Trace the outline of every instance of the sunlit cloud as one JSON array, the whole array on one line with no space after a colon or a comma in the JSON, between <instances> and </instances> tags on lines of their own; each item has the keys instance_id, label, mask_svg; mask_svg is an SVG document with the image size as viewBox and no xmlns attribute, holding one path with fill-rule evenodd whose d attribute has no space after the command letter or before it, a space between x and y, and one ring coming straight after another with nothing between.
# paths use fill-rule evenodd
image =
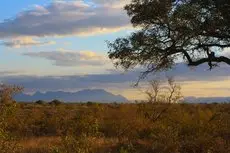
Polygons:
<instances>
[{"instance_id":1,"label":"sunlit cloud","mask_svg":"<svg viewBox=\"0 0 230 153\"><path fill-rule=\"evenodd\" d=\"M1 80L7 83L21 85L25 87L26 91L30 92L33 91L55 91L59 90L64 91L77 91L83 89L96 89L94 88L104 89L111 92L115 94L121 94L131 100L135 100L146 99L146 95L144 93L148 86L146 80L141 81L138 87L132 86L137 82L140 71L131 71L124 73L125 72L109 69L108 68L108 73L95 74L73 75L64 75L46 76L20 75L16 76L14 75L5 77L2 74ZM218 69L214 72L208 71L203 71L197 70L191 71L188 69L182 68L184 67L178 64L178 69L175 69L173 73L171 71L170 73L175 79L177 83L181 85L182 89L183 96L186 97L192 96L199 97L230 97L229 90L230 92L230 86L229 88L230 81L229 72L224 69ZM88 58L93 58L98 55L94 53L89 52L84 55ZM160 76L160 80L161 79L166 76ZM150 77L149 77L148 80L155 79Z\"/></svg>"},{"instance_id":2,"label":"sunlit cloud","mask_svg":"<svg viewBox=\"0 0 230 153\"><path fill-rule=\"evenodd\" d=\"M109 33L113 32L118 31L124 28L131 27L130 24L129 19L125 12L123 8L108 6L110 5L100 5L95 7L83 1L54 1L47 6L36 5L34 8L20 13L15 17L11 19L7 19L0 23L0 38L4 39L7 38L11 38L28 36L33 37L59 36L76 35L91 35L103 33Z\"/></svg>"},{"instance_id":3,"label":"sunlit cloud","mask_svg":"<svg viewBox=\"0 0 230 153\"><path fill-rule=\"evenodd\" d=\"M4 41L3 40L0 44L7 47L14 48L28 47L37 46L51 45L57 43L54 41L39 41L32 39L34 38L28 37L18 37L20 38L15 38L8 40Z\"/></svg>"},{"instance_id":4,"label":"sunlit cloud","mask_svg":"<svg viewBox=\"0 0 230 153\"><path fill-rule=\"evenodd\" d=\"M225 48L221 53L220 51L220 55L222 55L230 58L230 48Z\"/></svg>"},{"instance_id":5,"label":"sunlit cloud","mask_svg":"<svg viewBox=\"0 0 230 153\"><path fill-rule=\"evenodd\" d=\"M99 66L107 64L108 62L107 58L105 56L94 53L96 52L88 51L73 51L61 49L55 51L33 52L26 53L22 54L24 55L32 57L42 58L53 61L53 64L57 66L71 67L74 66Z\"/></svg>"},{"instance_id":6,"label":"sunlit cloud","mask_svg":"<svg viewBox=\"0 0 230 153\"><path fill-rule=\"evenodd\" d=\"M98 4L105 6L110 6L116 8L123 8L125 5L130 3L132 1L130 0L92 0L93 3Z\"/></svg>"},{"instance_id":7,"label":"sunlit cloud","mask_svg":"<svg viewBox=\"0 0 230 153\"><path fill-rule=\"evenodd\" d=\"M186 96L205 97L230 97L229 90L230 92L230 88L229 86L230 82L230 78L226 77L226 79L222 80L210 81L188 81L181 83L183 94Z\"/></svg>"},{"instance_id":8,"label":"sunlit cloud","mask_svg":"<svg viewBox=\"0 0 230 153\"><path fill-rule=\"evenodd\" d=\"M19 71L14 70L16 71L12 71L8 70L9 71L0 71L0 75L3 77L7 76L5 77L10 76L15 76L19 75L23 73L25 74L27 72L20 70L22 71L17 70Z\"/></svg>"}]
</instances>

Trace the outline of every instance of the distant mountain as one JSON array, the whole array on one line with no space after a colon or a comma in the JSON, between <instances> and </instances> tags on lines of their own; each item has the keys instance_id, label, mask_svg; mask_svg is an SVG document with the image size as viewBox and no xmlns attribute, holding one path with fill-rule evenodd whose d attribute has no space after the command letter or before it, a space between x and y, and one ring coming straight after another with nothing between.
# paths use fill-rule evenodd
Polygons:
<instances>
[{"instance_id":1,"label":"distant mountain","mask_svg":"<svg viewBox=\"0 0 230 153\"><path fill-rule=\"evenodd\" d=\"M90 90L92 89L86 89L88 90L84 90L72 93L72 92L55 91L45 92L47 93L36 92L36 93L32 95L24 94L24 93L16 95L14 98L17 101L30 102L40 100L50 101L54 99L63 100L61 101L70 102L85 102L89 101L96 102L127 102L128 100L124 97L120 95L115 95L106 91L102 89L96 89Z\"/></svg>"},{"instance_id":2,"label":"distant mountain","mask_svg":"<svg viewBox=\"0 0 230 153\"><path fill-rule=\"evenodd\" d=\"M230 101L230 97L186 97L185 100L185 102L192 103L212 103L216 102L217 103L229 103Z\"/></svg>"}]
</instances>

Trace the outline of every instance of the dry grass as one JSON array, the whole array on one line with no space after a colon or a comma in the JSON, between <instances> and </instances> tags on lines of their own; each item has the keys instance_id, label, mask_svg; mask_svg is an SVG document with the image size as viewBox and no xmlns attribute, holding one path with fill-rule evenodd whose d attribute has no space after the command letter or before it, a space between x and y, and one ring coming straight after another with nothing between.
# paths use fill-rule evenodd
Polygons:
<instances>
[{"instance_id":1,"label":"dry grass","mask_svg":"<svg viewBox=\"0 0 230 153\"><path fill-rule=\"evenodd\" d=\"M22 140L19 140L18 144L23 148L25 149L40 148L44 148L52 146L56 146L60 145L62 140L61 141L61 137L54 136L52 137L45 136L41 137L38 137L26 138Z\"/></svg>"},{"instance_id":2,"label":"dry grass","mask_svg":"<svg viewBox=\"0 0 230 153\"><path fill-rule=\"evenodd\" d=\"M11 114L4 116L4 121L7 121L3 131L13 139L3 139L8 143L17 143L19 147L16 153L108 153L140 153L144 152L163 153L230 153L230 104L174 104L170 105L166 104L102 104L62 104L57 106L30 104L17 104L14 108ZM3 153L11 152L10 148Z\"/></svg>"}]
</instances>

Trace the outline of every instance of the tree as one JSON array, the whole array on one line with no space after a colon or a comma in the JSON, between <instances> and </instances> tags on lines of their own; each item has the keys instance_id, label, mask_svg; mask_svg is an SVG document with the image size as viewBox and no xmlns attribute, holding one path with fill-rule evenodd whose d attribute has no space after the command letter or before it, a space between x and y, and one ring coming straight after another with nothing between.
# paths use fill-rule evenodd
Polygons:
<instances>
[{"instance_id":1,"label":"tree","mask_svg":"<svg viewBox=\"0 0 230 153\"><path fill-rule=\"evenodd\" d=\"M62 101L55 99L50 102L48 103L51 105L57 105L55 106L62 104Z\"/></svg>"},{"instance_id":2,"label":"tree","mask_svg":"<svg viewBox=\"0 0 230 153\"><path fill-rule=\"evenodd\" d=\"M181 93L181 86L175 82L174 78L172 77L167 77L167 81L168 85L167 90L168 95L167 99L168 103L177 103L182 100L183 97Z\"/></svg>"},{"instance_id":3,"label":"tree","mask_svg":"<svg viewBox=\"0 0 230 153\"><path fill-rule=\"evenodd\" d=\"M151 80L150 82L149 80L150 89L146 91L145 92L146 96L147 94L148 102L153 103L159 102L158 101L159 99L158 98L160 90L160 81L158 80Z\"/></svg>"},{"instance_id":4,"label":"tree","mask_svg":"<svg viewBox=\"0 0 230 153\"><path fill-rule=\"evenodd\" d=\"M150 88L144 92L146 94L148 102L151 103L176 103L180 102L183 98L182 94L181 93L181 86L175 82L174 78L172 77L167 77L167 80L166 84L163 84L163 81L158 79L153 80L149 81L149 84Z\"/></svg>"},{"instance_id":5,"label":"tree","mask_svg":"<svg viewBox=\"0 0 230 153\"><path fill-rule=\"evenodd\" d=\"M34 103L41 105L47 104L46 103L46 102L42 100L39 100Z\"/></svg>"},{"instance_id":6,"label":"tree","mask_svg":"<svg viewBox=\"0 0 230 153\"><path fill-rule=\"evenodd\" d=\"M0 103L4 103L3 104L7 103L11 103L15 100L13 100L13 96L14 96L19 93L23 91L23 87L18 86L14 85L12 85L0 84Z\"/></svg>"},{"instance_id":7,"label":"tree","mask_svg":"<svg viewBox=\"0 0 230 153\"><path fill-rule=\"evenodd\" d=\"M206 63L210 66L210 70L219 63L222 62L226 63L230 65L230 59L225 56L218 54L225 48L230 47L230 0L132 0L131 3L124 7L131 19L131 24L141 30L137 30L127 37L117 39L113 42L108 42L109 52L109 58L113 60L116 66L120 66L127 70L136 66L143 66L147 69L142 75L143 77L150 73L169 69L173 67L178 60L183 60L190 66L197 66Z\"/></svg>"}]
</instances>

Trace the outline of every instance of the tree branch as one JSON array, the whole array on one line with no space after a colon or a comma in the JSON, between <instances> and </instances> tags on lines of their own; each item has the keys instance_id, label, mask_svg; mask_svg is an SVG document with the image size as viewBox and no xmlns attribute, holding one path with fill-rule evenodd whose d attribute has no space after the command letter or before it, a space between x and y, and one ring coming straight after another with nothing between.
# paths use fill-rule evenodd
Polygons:
<instances>
[{"instance_id":1,"label":"tree branch","mask_svg":"<svg viewBox=\"0 0 230 153\"><path fill-rule=\"evenodd\" d=\"M230 39L230 35L229 34L225 34L221 33L222 34L211 32L213 33L202 33L201 35L209 37L213 37L221 39Z\"/></svg>"},{"instance_id":2,"label":"tree branch","mask_svg":"<svg viewBox=\"0 0 230 153\"><path fill-rule=\"evenodd\" d=\"M229 65L230 65L230 59L226 57L222 56L218 57L213 57L211 60L212 63L213 62L217 62L218 63L223 62ZM188 66L198 66L199 65L210 61L210 59L208 58L204 58L200 59L196 61L189 61Z\"/></svg>"},{"instance_id":3,"label":"tree branch","mask_svg":"<svg viewBox=\"0 0 230 153\"><path fill-rule=\"evenodd\" d=\"M187 53L189 52L187 52L184 50L182 51L184 55L187 59L189 63L193 63L193 62L189 54Z\"/></svg>"},{"instance_id":4,"label":"tree branch","mask_svg":"<svg viewBox=\"0 0 230 153\"><path fill-rule=\"evenodd\" d=\"M226 44L222 45L221 44L217 44L213 43L215 44L198 44L196 48L195 49L206 47L218 47L223 48L230 47L230 44Z\"/></svg>"}]
</instances>

